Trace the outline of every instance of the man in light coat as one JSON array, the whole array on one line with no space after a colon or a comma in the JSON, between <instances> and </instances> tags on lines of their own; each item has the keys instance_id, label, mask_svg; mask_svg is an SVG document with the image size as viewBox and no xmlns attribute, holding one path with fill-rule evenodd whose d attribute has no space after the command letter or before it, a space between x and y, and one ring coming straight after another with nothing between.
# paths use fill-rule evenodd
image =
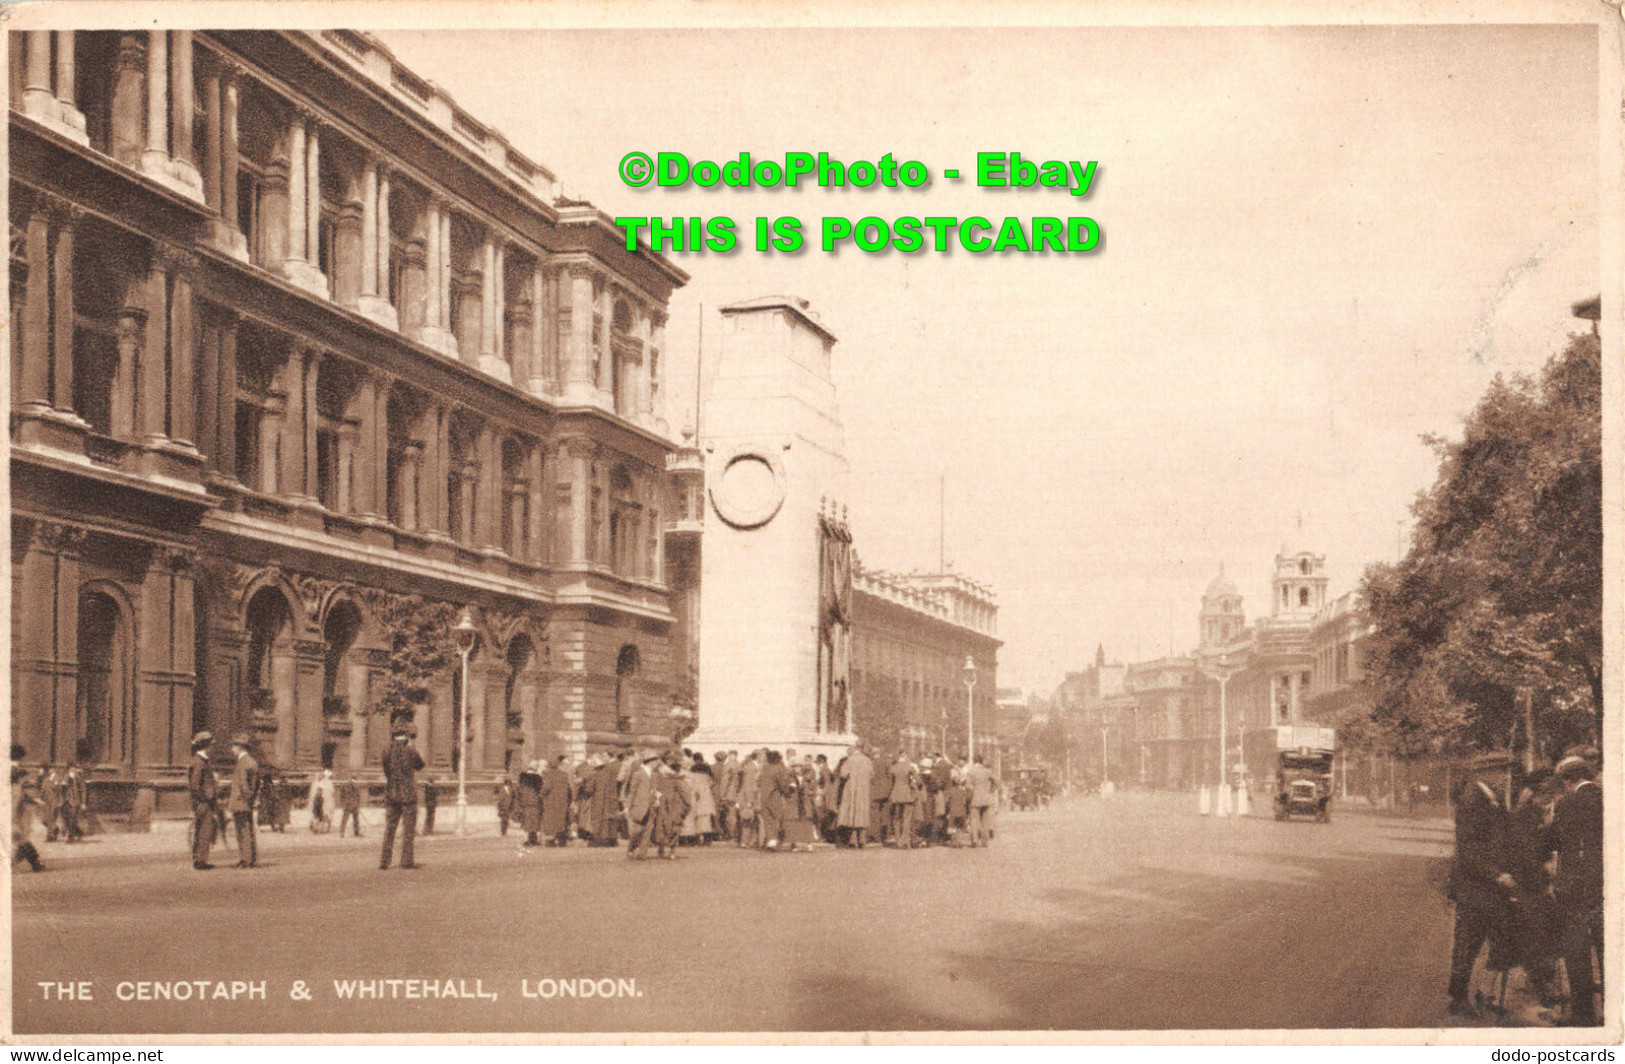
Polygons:
<instances>
[{"instance_id":1,"label":"man in light coat","mask_svg":"<svg viewBox=\"0 0 1625 1064\"><path fill-rule=\"evenodd\" d=\"M658 755L646 750L628 776L626 814L630 838L629 859L646 860L653 835L656 789L653 773L657 770Z\"/></svg>"},{"instance_id":2,"label":"man in light coat","mask_svg":"<svg viewBox=\"0 0 1625 1064\"><path fill-rule=\"evenodd\" d=\"M873 763L858 744L849 748L847 756L840 765L840 785L837 827L847 829L849 845L859 848L864 847L864 835L870 824L871 785L873 774Z\"/></svg>"},{"instance_id":3,"label":"man in light coat","mask_svg":"<svg viewBox=\"0 0 1625 1064\"><path fill-rule=\"evenodd\" d=\"M988 842L987 836L988 818L995 801L994 779L992 773L983 762L982 756L977 754L973 764L966 770L967 782L970 788L970 827L972 846L986 846Z\"/></svg>"},{"instance_id":4,"label":"man in light coat","mask_svg":"<svg viewBox=\"0 0 1625 1064\"><path fill-rule=\"evenodd\" d=\"M252 868L257 866L257 842L254 817L260 782L259 765L249 752L250 740L247 734L239 732L231 741L235 760L227 812L231 814L235 828L239 858L236 868Z\"/></svg>"}]
</instances>

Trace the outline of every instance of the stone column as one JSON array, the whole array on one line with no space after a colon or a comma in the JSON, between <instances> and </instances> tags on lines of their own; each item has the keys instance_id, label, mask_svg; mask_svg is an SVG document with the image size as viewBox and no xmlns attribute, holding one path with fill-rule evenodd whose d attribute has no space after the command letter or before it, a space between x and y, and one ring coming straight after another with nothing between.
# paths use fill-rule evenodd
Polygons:
<instances>
[{"instance_id":1,"label":"stone column","mask_svg":"<svg viewBox=\"0 0 1625 1064\"><path fill-rule=\"evenodd\" d=\"M387 285L387 273L380 275L378 249L378 164L369 157L364 166L361 179L362 199L362 237L361 252L362 258L361 295L375 297L381 293L380 279L382 275Z\"/></svg>"},{"instance_id":2,"label":"stone column","mask_svg":"<svg viewBox=\"0 0 1625 1064\"><path fill-rule=\"evenodd\" d=\"M211 470L219 470L219 452L224 436L219 421L220 408L218 398L222 391L219 372L220 329L213 309L204 307L201 317L201 341L197 349L197 444Z\"/></svg>"},{"instance_id":3,"label":"stone column","mask_svg":"<svg viewBox=\"0 0 1625 1064\"><path fill-rule=\"evenodd\" d=\"M439 307L441 328L446 332L450 345L448 352L456 357L456 338L451 335L451 289L453 272L452 261L452 221L451 212L446 204L442 203L439 210L441 256L439 264L440 274L439 290L441 294Z\"/></svg>"},{"instance_id":4,"label":"stone column","mask_svg":"<svg viewBox=\"0 0 1625 1064\"><path fill-rule=\"evenodd\" d=\"M169 159L168 150L168 31L155 30L148 33L147 70L147 131L146 146L142 156L142 169L150 174L166 174Z\"/></svg>"},{"instance_id":5,"label":"stone column","mask_svg":"<svg viewBox=\"0 0 1625 1064\"><path fill-rule=\"evenodd\" d=\"M25 39L27 49L23 101L23 109L28 115L49 116L55 111L55 95L52 82L51 45L52 33L48 31L27 31Z\"/></svg>"},{"instance_id":6,"label":"stone column","mask_svg":"<svg viewBox=\"0 0 1625 1064\"><path fill-rule=\"evenodd\" d=\"M550 291L552 284L550 269L538 261L531 277L531 298L530 345L527 363L528 376L523 385L533 395L552 395L557 387L556 369L550 358L555 330L554 318L550 311Z\"/></svg>"},{"instance_id":7,"label":"stone column","mask_svg":"<svg viewBox=\"0 0 1625 1064\"><path fill-rule=\"evenodd\" d=\"M195 92L193 73L193 33L188 30L173 30L171 113L171 157L181 166L195 168L193 135Z\"/></svg>"},{"instance_id":8,"label":"stone column","mask_svg":"<svg viewBox=\"0 0 1625 1064\"><path fill-rule=\"evenodd\" d=\"M531 364L533 353L532 333L533 305L529 301L531 285L527 282L525 299L515 303L506 309L505 315L510 326L508 358L511 374L511 383L522 389L529 390L532 377Z\"/></svg>"},{"instance_id":9,"label":"stone column","mask_svg":"<svg viewBox=\"0 0 1625 1064\"><path fill-rule=\"evenodd\" d=\"M306 169L305 187L306 209L305 257L314 269L319 270L320 244L321 190L319 168L319 123L312 117L307 120L305 165Z\"/></svg>"},{"instance_id":10,"label":"stone column","mask_svg":"<svg viewBox=\"0 0 1625 1064\"><path fill-rule=\"evenodd\" d=\"M593 324L595 309L592 277L578 268L572 267L568 275L570 306L568 345L565 352L567 360L564 394L565 402L573 404L590 404L596 400L597 384L593 371Z\"/></svg>"},{"instance_id":11,"label":"stone column","mask_svg":"<svg viewBox=\"0 0 1625 1064\"><path fill-rule=\"evenodd\" d=\"M58 733L68 730L59 719L59 685L70 669L58 665L58 656L70 646L76 626L65 626L59 612L58 576L60 543L65 530L61 526L41 521L20 527L12 547L19 550L13 569L13 601L12 694L14 710L12 739L26 747L30 758L56 760L63 751L56 745Z\"/></svg>"},{"instance_id":12,"label":"stone column","mask_svg":"<svg viewBox=\"0 0 1625 1064\"><path fill-rule=\"evenodd\" d=\"M527 466L528 498L524 501L529 508L528 532L529 536L526 546L525 560L537 566L546 564L547 520L546 506L548 499L544 445L538 442L532 445L526 459Z\"/></svg>"},{"instance_id":13,"label":"stone column","mask_svg":"<svg viewBox=\"0 0 1625 1064\"><path fill-rule=\"evenodd\" d=\"M1301 720L1300 704L1301 688L1301 673L1295 669L1289 676L1289 693L1290 723L1295 726L1299 725Z\"/></svg>"},{"instance_id":14,"label":"stone column","mask_svg":"<svg viewBox=\"0 0 1625 1064\"><path fill-rule=\"evenodd\" d=\"M666 345L665 340L666 315L662 312L656 312L651 319L652 326L647 359L648 378L651 396L650 408L654 429L663 436L669 436L669 426L666 415L665 400Z\"/></svg>"},{"instance_id":15,"label":"stone column","mask_svg":"<svg viewBox=\"0 0 1625 1064\"><path fill-rule=\"evenodd\" d=\"M141 344L146 325L146 311L138 307L124 307L119 312L116 330L118 358L111 398L110 421L110 436L122 440L131 440L137 437L138 427L136 408L138 369L141 363Z\"/></svg>"},{"instance_id":16,"label":"stone column","mask_svg":"<svg viewBox=\"0 0 1625 1064\"><path fill-rule=\"evenodd\" d=\"M290 276L296 272L294 263L306 261L307 203L306 117L302 111L295 116L288 129L289 178L286 257Z\"/></svg>"},{"instance_id":17,"label":"stone column","mask_svg":"<svg viewBox=\"0 0 1625 1064\"><path fill-rule=\"evenodd\" d=\"M485 523L476 509L483 501L483 492L477 490L482 473L481 464L474 460L463 460L458 467L459 515L458 527L449 530L456 541L470 548L479 548L482 544Z\"/></svg>"},{"instance_id":18,"label":"stone column","mask_svg":"<svg viewBox=\"0 0 1625 1064\"><path fill-rule=\"evenodd\" d=\"M223 211L221 170L223 134L222 129L223 115L221 73L217 62L205 63L202 76L203 82L205 140L205 157L199 161L202 174L205 204L221 212L221 221L226 221Z\"/></svg>"},{"instance_id":19,"label":"stone column","mask_svg":"<svg viewBox=\"0 0 1625 1064\"><path fill-rule=\"evenodd\" d=\"M304 407L307 393L305 378L308 358L305 350L298 346L292 346L283 365L283 384L286 404L282 430L280 494L307 499L310 493L306 480L306 425L308 412Z\"/></svg>"},{"instance_id":20,"label":"stone column","mask_svg":"<svg viewBox=\"0 0 1625 1064\"><path fill-rule=\"evenodd\" d=\"M168 369L165 358L168 334L168 282L163 248L155 246L152 250L146 287L146 331L141 348L138 396L138 427L146 446L162 445L168 439Z\"/></svg>"},{"instance_id":21,"label":"stone column","mask_svg":"<svg viewBox=\"0 0 1625 1064\"><path fill-rule=\"evenodd\" d=\"M233 255L245 262L248 258L246 237L239 229L238 181L239 177L239 127L238 122L240 95L238 67L227 65L222 72L222 106L221 139L219 147L222 221L227 231Z\"/></svg>"},{"instance_id":22,"label":"stone column","mask_svg":"<svg viewBox=\"0 0 1625 1064\"><path fill-rule=\"evenodd\" d=\"M478 464L477 512L478 522L475 545L486 549L500 549L502 541L502 526L503 472L498 437L487 422L481 429L476 439L475 447Z\"/></svg>"},{"instance_id":23,"label":"stone column","mask_svg":"<svg viewBox=\"0 0 1625 1064\"><path fill-rule=\"evenodd\" d=\"M449 527L447 498L449 475L449 411L436 405L428 412L431 435L425 457L428 481L427 490L421 500L427 526L430 532L445 537L454 532Z\"/></svg>"},{"instance_id":24,"label":"stone column","mask_svg":"<svg viewBox=\"0 0 1625 1064\"><path fill-rule=\"evenodd\" d=\"M568 564L573 567L586 567L595 552L590 542L592 494L591 463L593 444L586 439L571 439L560 457L568 462L571 491L571 532L568 553Z\"/></svg>"},{"instance_id":25,"label":"stone column","mask_svg":"<svg viewBox=\"0 0 1625 1064\"><path fill-rule=\"evenodd\" d=\"M302 418L302 447L304 463L302 495L315 502L319 494L318 453L317 439L319 424L319 415L317 403L317 388L321 362L321 354L313 349L305 353L304 391L300 407Z\"/></svg>"},{"instance_id":26,"label":"stone column","mask_svg":"<svg viewBox=\"0 0 1625 1064\"><path fill-rule=\"evenodd\" d=\"M115 60L109 110L109 141L110 153L116 161L133 168L140 165L144 145L145 77L147 46L145 33L129 32L120 36Z\"/></svg>"},{"instance_id":27,"label":"stone column","mask_svg":"<svg viewBox=\"0 0 1625 1064\"><path fill-rule=\"evenodd\" d=\"M232 313L224 316L219 329L218 366L218 390L214 396L217 403L217 417L219 441L215 462L216 469L225 477L233 478L237 477L236 460L236 436L237 340L238 318Z\"/></svg>"},{"instance_id":28,"label":"stone column","mask_svg":"<svg viewBox=\"0 0 1625 1064\"><path fill-rule=\"evenodd\" d=\"M137 652L138 687L134 711L136 768L155 769L185 763L192 719L193 657L193 558L189 551L157 546L152 552L142 585Z\"/></svg>"},{"instance_id":29,"label":"stone column","mask_svg":"<svg viewBox=\"0 0 1625 1064\"><path fill-rule=\"evenodd\" d=\"M60 105L65 109L76 109L75 90L76 75L75 54L75 33L71 31L56 31L55 36L57 49L56 56L56 97Z\"/></svg>"},{"instance_id":30,"label":"stone column","mask_svg":"<svg viewBox=\"0 0 1625 1064\"><path fill-rule=\"evenodd\" d=\"M353 469L351 476L350 512L365 517L375 517L380 510L377 500L379 458L376 449L378 435L376 422L380 407L375 379L369 375L361 378L351 407L356 413L356 427L353 436Z\"/></svg>"},{"instance_id":31,"label":"stone column","mask_svg":"<svg viewBox=\"0 0 1625 1064\"><path fill-rule=\"evenodd\" d=\"M196 446L196 396L194 385L196 360L193 276L197 261L189 254L176 252L168 256L172 278L172 286L169 321L170 381L171 394L169 435L173 441L188 447Z\"/></svg>"},{"instance_id":32,"label":"stone column","mask_svg":"<svg viewBox=\"0 0 1625 1064\"><path fill-rule=\"evenodd\" d=\"M52 352L50 331L51 269L49 238L51 198L37 193L26 222L25 249L28 271L23 302L18 311L22 315L20 371L14 405L25 408L47 409L51 406L50 383L50 367Z\"/></svg>"},{"instance_id":33,"label":"stone column","mask_svg":"<svg viewBox=\"0 0 1625 1064\"><path fill-rule=\"evenodd\" d=\"M397 471L399 482L396 490L401 502L401 515L402 527L409 531L420 531L424 526L419 504L424 461L424 445L416 441L409 441L403 449L402 459Z\"/></svg>"},{"instance_id":34,"label":"stone column","mask_svg":"<svg viewBox=\"0 0 1625 1064\"><path fill-rule=\"evenodd\" d=\"M424 300L424 331L426 336L432 328L437 328L442 318L440 307L445 295L442 285L442 263L448 252L441 242L441 202L431 194L425 207L425 232L426 246Z\"/></svg>"},{"instance_id":35,"label":"stone column","mask_svg":"<svg viewBox=\"0 0 1625 1064\"><path fill-rule=\"evenodd\" d=\"M334 301L345 307L360 310L366 273L365 232L366 225L364 203L351 201L340 206L336 224L333 258L331 264L331 290Z\"/></svg>"}]
</instances>

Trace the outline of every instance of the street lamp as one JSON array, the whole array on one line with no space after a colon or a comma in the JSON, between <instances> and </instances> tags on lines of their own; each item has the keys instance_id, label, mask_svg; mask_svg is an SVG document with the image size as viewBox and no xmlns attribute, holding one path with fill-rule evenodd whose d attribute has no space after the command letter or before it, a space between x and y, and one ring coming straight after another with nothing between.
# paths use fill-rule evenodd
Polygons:
<instances>
[{"instance_id":1,"label":"street lamp","mask_svg":"<svg viewBox=\"0 0 1625 1064\"><path fill-rule=\"evenodd\" d=\"M1216 809L1216 815L1228 815L1217 810L1228 810L1228 781L1226 761L1227 753L1227 682L1239 669L1232 664L1227 655L1221 654L1215 662L1201 665L1201 670L1207 677L1218 680L1220 687L1219 777L1219 785L1225 797Z\"/></svg>"},{"instance_id":2,"label":"street lamp","mask_svg":"<svg viewBox=\"0 0 1625 1064\"><path fill-rule=\"evenodd\" d=\"M964 682L967 689L967 734L968 758L972 763L975 757L974 742L974 691L977 681L977 669L972 657L967 655L962 671Z\"/></svg>"},{"instance_id":3,"label":"street lamp","mask_svg":"<svg viewBox=\"0 0 1625 1064\"><path fill-rule=\"evenodd\" d=\"M466 836L468 832L467 813L466 771L469 709L469 661L476 642L478 633L469 611L465 608L453 632L461 657L460 697L461 701L459 744L457 761L458 785L456 816L456 826L458 834Z\"/></svg>"},{"instance_id":4,"label":"street lamp","mask_svg":"<svg viewBox=\"0 0 1625 1064\"><path fill-rule=\"evenodd\" d=\"M941 734L941 738L940 751L946 756L947 748L946 734L948 723L948 711L945 707L941 713L941 722L940 726Z\"/></svg>"}]
</instances>

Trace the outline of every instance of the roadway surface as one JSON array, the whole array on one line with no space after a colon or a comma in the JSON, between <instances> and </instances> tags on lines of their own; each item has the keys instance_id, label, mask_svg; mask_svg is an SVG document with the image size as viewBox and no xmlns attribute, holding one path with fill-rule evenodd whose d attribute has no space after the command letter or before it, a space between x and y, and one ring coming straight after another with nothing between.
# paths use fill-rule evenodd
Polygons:
<instances>
[{"instance_id":1,"label":"roadway surface","mask_svg":"<svg viewBox=\"0 0 1625 1064\"><path fill-rule=\"evenodd\" d=\"M991 849L837 850L763 856L727 845L685 850L680 861L628 862L624 849L522 849L487 825L472 836L419 838L420 871L378 871L376 825L361 840L310 835L298 824L285 835L261 833L261 869L233 870L234 852L217 845L213 872L191 871L183 835L101 836L79 846L44 846L47 873L13 872L14 1020L18 1033L761 1031L988 1029L1428 1028L1443 1025L1451 918L1442 890L1451 842L1449 821L1396 817L1345 807L1331 824L1199 817L1193 795L1127 793L1002 814ZM264 999L121 1002L119 983L181 981L265 982ZM440 998L392 999L342 1000L334 980L434 979ZM91 983L91 1001L49 999L37 982ZM310 1000L291 996L302 980Z\"/></svg>"}]
</instances>

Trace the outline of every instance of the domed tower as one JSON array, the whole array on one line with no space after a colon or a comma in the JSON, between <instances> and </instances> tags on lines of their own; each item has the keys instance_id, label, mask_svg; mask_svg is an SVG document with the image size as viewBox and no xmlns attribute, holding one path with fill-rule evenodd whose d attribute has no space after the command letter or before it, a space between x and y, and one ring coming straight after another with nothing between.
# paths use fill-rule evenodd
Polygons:
<instances>
[{"instance_id":1,"label":"domed tower","mask_svg":"<svg viewBox=\"0 0 1625 1064\"><path fill-rule=\"evenodd\" d=\"M1272 616L1280 619L1309 621L1325 604L1328 580L1324 570L1325 556L1309 550L1301 541L1301 519L1297 534L1285 540L1275 560L1275 571L1272 581Z\"/></svg>"},{"instance_id":2,"label":"domed tower","mask_svg":"<svg viewBox=\"0 0 1625 1064\"><path fill-rule=\"evenodd\" d=\"M1246 623L1240 594L1235 584L1225 575L1222 562L1220 571L1205 591L1199 616L1200 634L1199 646L1203 649L1222 647L1238 640L1241 636Z\"/></svg>"}]
</instances>

